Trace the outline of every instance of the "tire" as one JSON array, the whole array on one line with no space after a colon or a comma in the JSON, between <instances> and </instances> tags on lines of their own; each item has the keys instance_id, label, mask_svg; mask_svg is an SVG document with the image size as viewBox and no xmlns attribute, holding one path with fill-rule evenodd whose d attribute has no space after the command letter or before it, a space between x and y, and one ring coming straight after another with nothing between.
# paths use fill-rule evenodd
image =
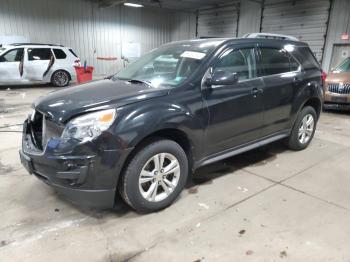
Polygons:
<instances>
[{"instance_id":1,"label":"tire","mask_svg":"<svg viewBox=\"0 0 350 262\"><path fill-rule=\"evenodd\" d=\"M188 174L188 160L184 151L180 145L173 141L169 140L158 140L144 147L137 152L128 164L123 173L119 185L119 190L120 194L126 203L138 212L145 213L154 212L166 208L176 199L183 189L186 183ZM156 161L160 166L163 162L163 168L157 168ZM166 176L166 168L169 172ZM166 192L165 187L169 190ZM178 167L175 166L178 162ZM171 186L168 185L170 181Z\"/></svg>"},{"instance_id":2,"label":"tire","mask_svg":"<svg viewBox=\"0 0 350 262\"><path fill-rule=\"evenodd\" d=\"M70 74L67 72L63 70L59 70L55 72L54 72L52 76L51 77L51 82L53 86L58 87L64 87L68 85L71 79Z\"/></svg>"},{"instance_id":3,"label":"tire","mask_svg":"<svg viewBox=\"0 0 350 262\"><path fill-rule=\"evenodd\" d=\"M305 149L309 145L313 138L316 129L317 121L317 116L316 112L314 108L310 106L307 106L302 109L298 115L289 138L287 140L287 146L291 149L296 151ZM311 123L311 117L312 119L312 126Z\"/></svg>"}]
</instances>

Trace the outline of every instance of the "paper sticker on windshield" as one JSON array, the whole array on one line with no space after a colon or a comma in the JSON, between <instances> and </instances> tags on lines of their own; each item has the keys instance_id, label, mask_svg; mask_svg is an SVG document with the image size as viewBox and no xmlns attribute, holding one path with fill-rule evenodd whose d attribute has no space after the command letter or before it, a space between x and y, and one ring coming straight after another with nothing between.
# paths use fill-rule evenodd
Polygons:
<instances>
[{"instance_id":1,"label":"paper sticker on windshield","mask_svg":"<svg viewBox=\"0 0 350 262\"><path fill-rule=\"evenodd\" d=\"M181 54L181 57L196 59L200 60L201 59L204 57L205 57L206 54L204 53L192 51L185 51L185 52Z\"/></svg>"}]
</instances>

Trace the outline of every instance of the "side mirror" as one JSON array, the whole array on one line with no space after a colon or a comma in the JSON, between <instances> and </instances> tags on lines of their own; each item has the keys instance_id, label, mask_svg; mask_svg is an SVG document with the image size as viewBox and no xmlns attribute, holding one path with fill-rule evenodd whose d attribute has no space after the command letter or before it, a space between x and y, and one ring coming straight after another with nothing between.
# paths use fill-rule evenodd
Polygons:
<instances>
[{"instance_id":1,"label":"side mirror","mask_svg":"<svg viewBox=\"0 0 350 262\"><path fill-rule=\"evenodd\" d=\"M3 56L0 56L0 62L5 62L6 61Z\"/></svg>"},{"instance_id":2,"label":"side mirror","mask_svg":"<svg viewBox=\"0 0 350 262\"><path fill-rule=\"evenodd\" d=\"M111 75L107 76L103 79L108 80L109 80L113 78L114 76L115 75Z\"/></svg>"},{"instance_id":3,"label":"side mirror","mask_svg":"<svg viewBox=\"0 0 350 262\"><path fill-rule=\"evenodd\" d=\"M213 72L213 74L207 78L205 82L207 86L220 85L232 85L237 83L238 81L238 77L237 73L230 72L222 70L218 70Z\"/></svg>"}]
</instances>

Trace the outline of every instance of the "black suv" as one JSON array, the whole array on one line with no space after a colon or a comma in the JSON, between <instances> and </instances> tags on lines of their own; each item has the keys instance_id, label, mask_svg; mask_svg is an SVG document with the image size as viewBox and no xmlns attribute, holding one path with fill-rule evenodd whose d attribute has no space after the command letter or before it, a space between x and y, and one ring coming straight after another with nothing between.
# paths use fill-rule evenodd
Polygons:
<instances>
[{"instance_id":1,"label":"black suv","mask_svg":"<svg viewBox=\"0 0 350 262\"><path fill-rule=\"evenodd\" d=\"M284 138L290 149L299 150L306 148L312 140L322 106L322 70L307 44L298 41L254 38L236 39L205 39L184 41L167 44L147 54L115 75L106 79L60 90L39 99L33 105L34 111L24 123L23 144L20 153L22 162L28 171L51 186L74 202L97 207L113 207L119 195L133 208L141 212L149 212L159 210L171 204L184 188L188 175L199 167Z\"/></svg>"}]
</instances>

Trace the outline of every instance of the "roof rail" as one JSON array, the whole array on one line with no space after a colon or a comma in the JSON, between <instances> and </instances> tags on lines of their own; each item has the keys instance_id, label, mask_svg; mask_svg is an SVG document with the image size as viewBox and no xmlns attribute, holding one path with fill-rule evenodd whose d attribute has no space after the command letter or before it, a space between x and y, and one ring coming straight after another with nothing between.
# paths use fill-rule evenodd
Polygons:
<instances>
[{"instance_id":1,"label":"roof rail","mask_svg":"<svg viewBox=\"0 0 350 262\"><path fill-rule=\"evenodd\" d=\"M245 35L244 34L243 38L262 38L271 39L286 40L299 41L299 39L293 36L287 35L278 34L268 33L249 33Z\"/></svg>"},{"instance_id":2,"label":"roof rail","mask_svg":"<svg viewBox=\"0 0 350 262\"><path fill-rule=\"evenodd\" d=\"M34 45L39 46L58 46L63 47L63 45L54 44L50 44L36 43L13 43L9 45L14 46L19 46L26 45L30 46Z\"/></svg>"}]
</instances>

